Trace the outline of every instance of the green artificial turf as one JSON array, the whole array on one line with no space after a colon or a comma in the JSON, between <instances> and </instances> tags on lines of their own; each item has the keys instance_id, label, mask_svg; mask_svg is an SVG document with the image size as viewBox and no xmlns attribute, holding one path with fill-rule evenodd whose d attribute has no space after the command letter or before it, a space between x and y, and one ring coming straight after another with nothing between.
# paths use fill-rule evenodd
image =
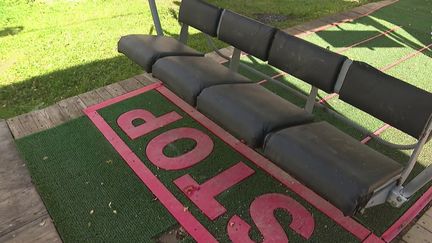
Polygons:
<instances>
[{"instance_id":1,"label":"green artificial turf","mask_svg":"<svg viewBox=\"0 0 432 243\"><path fill-rule=\"evenodd\" d=\"M78 1L56 0L1 0L0 8L0 118L7 118L47 106L63 99L139 74L142 69L117 52L116 47L120 36L133 33L154 34L151 16L147 1L137 0L124 1L120 0L82 0ZM210 0L209 2L241 13L281 28L285 28L299 23L348 9L374 0L341 1L337 0L305 1L299 0L290 1L280 0L275 1L223 0ZM179 0L157 0L161 21L167 35L176 37L180 28L177 20ZM204 35L192 29L189 45L203 52L209 52ZM219 47L226 45L217 41Z\"/></svg>"},{"instance_id":2,"label":"green artificial turf","mask_svg":"<svg viewBox=\"0 0 432 243\"><path fill-rule=\"evenodd\" d=\"M335 223L255 165L208 131L157 92L152 91L102 109L99 113L116 132L140 158L145 164L210 232L221 242L228 242L226 230L229 218L236 214L253 225L249 212L249 207L254 198L267 193L279 193L290 196L303 205L315 218L315 228L311 241L332 242L335 237L344 242L356 242L355 237L345 231ZM80 242L84 241L99 242L113 241L128 242L148 242L175 226L175 221L132 172L87 118L80 118L53 129L17 140L17 144L28 165L33 180L64 242ZM156 167L145 157L145 147L152 138L164 132L179 127L190 127L198 129L209 135L214 143L214 149L211 155L191 168L177 171L165 171ZM227 213L212 222L171 182L184 174L189 174L200 184L241 161L256 171L251 177L217 196L217 200L227 209ZM139 108L149 110L156 117L174 110L184 118L137 139L131 141L118 126L116 120L124 112ZM168 157L182 154L193 148L193 144L188 139L181 139L165 148L164 152ZM302 240L301 236L294 233L288 226L291 220L289 215L278 209L276 216L283 226L290 240L297 242ZM254 225L250 236L256 241L262 237ZM184 241L192 241L189 237Z\"/></svg>"}]
</instances>

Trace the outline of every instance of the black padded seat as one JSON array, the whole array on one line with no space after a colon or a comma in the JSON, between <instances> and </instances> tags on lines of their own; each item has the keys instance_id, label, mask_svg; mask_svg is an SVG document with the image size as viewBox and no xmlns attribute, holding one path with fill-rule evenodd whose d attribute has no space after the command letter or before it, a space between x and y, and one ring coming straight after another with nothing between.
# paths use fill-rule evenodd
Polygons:
<instances>
[{"instance_id":1,"label":"black padded seat","mask_svg":"<svg viewBox=\"0 0 432 243\"><path fill-rule=\"evenodd\" d=\"M350 104L397 128L414 137L419 138L429 118L432 114L432 94L396 78L382 72L366 63L356 61L352 63L349 69L344 82L340 91L340 98Z\"/></svg>"},{"instance_id":2,"label":"black padded seat","mask_svg":"<svg viewBox=\"0 0 432 243\"><path fill-rule=\"evenodd\" d=\"M264 147L264 152L266 156L281 168L291 174L338 208L346 215L352 215L365 206L375 190L390 180L399 176L403 169L402 165L359 142L326 122L318 122L287 128L270 135Z\"/></svg>"},{"instance_id":3,"label":"black padded seat","mask_svg":"<svg viewBox=\"0 0 432 243\"><path fill-rule=\"evenodd\" d=\"M203 56L205 55L183 44L177 40L173 38L164 36L158 36L135 34L131 34L133 35L122 36L118 43L118 51L126 56L137 64L141 66L146 72L152 72L152 65L160 58L168 56Z\"/></svg>"},{"instance_id":4,"label":"black padded seat","mask_svg":"<svg viewBox=\"0 0 432 243\"><path fill-rule=\"evenodd\" d=\"M347 58L345 56L335 53L297 37L288 34L282 31L277 31L274 38L270 51L268 61L269 64L282 70L316 87L329 93L332 93L340 71L343 64Z\"/></svg>"},{"instance_id":5,"label":"black padded seat","mask_svg":"<svg viewBox=\"0 0 432 243\"><path fill-rule=\"evenodd\" d=\"M183 23L193 27L211 36L216 37L217 29L222 11L222 9L218 7L212 5L204 1L200 0L182 0L179 12L179 22Z\"/></svg>"},{"instance_id":6,"label":"black padded seat","mask_svg":"<svg viewBox=\"0 0 432 243\"><path fill-rule=\"evenodd\" d=\"M218 38L223 41L235 47L264 61L268 58L270 46L272 42L276 29L250 18L241 15L228 10L224 10L221 16L218 31Z\"/></svg>"},{"instance_id":7,"label":"black padded seat","mask_svg":"<svg viewBox=\"0 0 432 243\"><path fill-rule=\"evenodd\" d=\"M198 96L197 103L198 110L225 128L235 136L243 141L251 147L260 147L268 134L279 129L312 121L313 117L302 109L294 105L259 85L255 84L231 84L227 85L220 85L211 87L206 89Z\"/></svg>"},{"instance_id":8,"label":"black padded seat","mask_svg":"<svg viewBox=\"0 0 432 243\"><path fill-rule=\"evenodd\" d=\"M245 77L237 73L232 71L228 68L209 58L205 57L172 56L160 59L153 65L153 76L159 79L171 90L188 103L195 107L196 103L196 99L203 89L207 88L214 85L240 83L251 83L252 81Z\"/></svg>"}]
</instances>

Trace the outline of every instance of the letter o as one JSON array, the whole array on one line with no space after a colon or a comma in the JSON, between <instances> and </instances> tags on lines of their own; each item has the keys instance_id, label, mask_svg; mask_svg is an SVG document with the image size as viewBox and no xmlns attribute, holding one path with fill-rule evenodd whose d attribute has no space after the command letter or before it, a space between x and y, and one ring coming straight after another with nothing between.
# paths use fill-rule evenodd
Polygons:
<instances>
[{"instance_id":1,"label":"letter o","mask_svg":"<svg viewBox=\"0 0 432 243\"><path fill-rule=\"evenodd\" d=\"M155 165L166 170L181 170L192 166L206 158L212 151L214 146L213 142L209 136L201 131L193 128L187 128L183 127L170 130L163 133L152 139L148 144L146 150L147 158ZM176 157L168 157L163 153L163 149L169 144L183 138L188 138L193 140L196 142L196 146L191 151Z\"/></svg>"}]
</instances>

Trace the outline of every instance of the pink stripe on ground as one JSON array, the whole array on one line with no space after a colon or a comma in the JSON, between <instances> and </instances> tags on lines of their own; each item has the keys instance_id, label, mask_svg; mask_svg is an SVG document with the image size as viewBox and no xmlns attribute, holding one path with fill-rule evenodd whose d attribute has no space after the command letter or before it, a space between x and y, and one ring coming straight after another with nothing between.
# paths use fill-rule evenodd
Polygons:
<instances>
[{"instance_id":1,"label":"pink stripe on ground","mask_svg":"<svg viewBox=\"0 0 432 243\"><path fill-rule=\"evenodd\" d=\"M158 179L144 164L139 158L126 144L115 132L97 112L96 110L85 110L84 112L102 133L105 137L126 162L139 178L152 192L165 207L193 238L199 242L218 242L207 230L189 211L185 210L185 206L179 201L176 198ZM114 101L110 102L111 104L118 101L113 99ZM144 89L147 91L152 89ZM140 92L134 92L135 94Z\"/></svg>"},{"instance_id":2,"label":"pink stripe on ground","mask_svg":"<svg viewBox=\"0 0 432 243\"><path fill-rule=\"evenodd\" d=\"M319 100L318 103L321 104L327 103L328 101L338 96L338 94L337 93L334 93L330 94Z\"/></svg>"},{"instance_id":3,"label":"pink stripe on ground","mask_svg":"<svg viewBox=\"0 0 432 243\"><path fill-rule=\"evenodd\" d=\"M354 47L372 40L382 36L386 36L390 33L401 28L401 26L396 26L386 31L366 39L351 45L347 47L342 48L335 52L338 53L342 53Z\"/></svg>"},{"instance_id":4,"label":"pink stripe on ground","mask_svg":"<svg viewBox=\"0 0 432 243\"><path fill-rule=\"evenodd\" d=\"M303 185L278 167L252 149L242 143L202 114L189 105L163 86L161 86L156 89L168 99L188 114L198 122L220 138L238 152L244 156L285 185L285 186L299 195L308 202L355 236L360 240L364 240L370 235L370 231L350 217L346 217L334 206Z\"/></svg>"},{"instance_id":5,"label":"pink stripe on ground","mask_svg":"<svg viewBox=\"0 0 432 243\"><path fill-rule=\"evenodd\" d=\"M432 201L432 187L431 187L404 213L394 224L385 231L381 238L385 240L386 242L390 242L395 239L410 222Z\"/></svg>"},{"instance_id":6,"label":"pink stripe on ground","mask_svg":"<svg viewBox=\"0 0 432 243\"><path fill-rule=\"evenodd\" d=\"M412 53L396 61L395 62L388 65L380 69L382 71L386 71L398 65L403 62L416 56L425 50L430 48L432 45L432 43L424 47L419 49Z\"/></svg>"},{"instance_id":7,"label":"pink stripe on ground","mask_svg":"<svg viewBox=\"0 0 432 243\"><path fill-rule=\"evenodd\" d=\"M161 81L148 85L144 87L130 92L116 97L102 102L89 107L88 107L82 111L85 113L89 113L93 111L96 111L103 108L113 104L124 100L137 95L148 91L156 88L162 85Z\"/></svg>"},{"instance_id":8,"label":"pink stripe on ground","mask_svg":"<svg viewBox=\"0 0 432 243\"><path fill-rule=\"evenodd\" d=\"M384 125L372 133L377 136L378 136L387 129L391 127L390 125L386 124L384 124ZM368 143L371 139L372 141L372 136L368 135L370 136L365 137L362 141L361 139L361 143L365 144Z\"/></svg>"}]
</instances>

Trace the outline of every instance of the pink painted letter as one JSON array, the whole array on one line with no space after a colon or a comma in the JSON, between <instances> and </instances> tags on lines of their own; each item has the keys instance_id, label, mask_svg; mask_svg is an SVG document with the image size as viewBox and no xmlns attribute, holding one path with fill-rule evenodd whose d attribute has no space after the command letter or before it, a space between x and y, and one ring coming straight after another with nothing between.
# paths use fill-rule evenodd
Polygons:
<instances>
[{"instance_id":1,"label":"pink painted letter","mask_svg":"<svg viewBox=\"0 0 432 243\"><path fill-rule=\"evenodd\" d=\"M214 197L252 175L255 171L253 170L242 162L240 162L217 175L211 179L200 185L188 174L176 179L174 182L198 208L200 208L202 212L212 220L215 219L227 211L220 203L216 201Z\"/></svg>"},{"instance_id":2,"label":"pink painted letter","mask_svg":"<svg viewBox=\"0 0 432 243\"><path fill-rule=\"evenodd\" d=\"M252 219L263 236L263 243L276 242L288 242L288 238L280 225L274 216L274 210L279 209L283 209L291 215L292 221L289 227L306 239L310 238L314 230L314 220L311 214L299 203L288 196L282 194L272 193L270 194L265 194L255 199L250 206L250 212ZM251 227L251 226L235 214L230 220L227 226L227 231L230 238L234 243L239 242L246 243L253 242L249 237L248 233Z\"/></svg>"},{"instance_id":3,"label":"pink painted letter","mask_svg":"<svg viewBox=\"0 0 432 243\"><path fill-rule=\"evenodd\" d=\"M181 170L192 166L206 158L213 150L213 142L210 137L201 131L193 128L182 127L170 130L163 133L152 139L148 144L146 150L146 154L149 160L155 165L166 170ZM192 139L196 142L196 146L191 151L176 157L168 157L163 152L164 148L171 143L184 138Z\"/></svg>"},{"instance_id":4,"label":"pink painted letter","mask_svg":"<svg viewBox=\"0 0 432 243\"><path fill-rule=\"evenodd\" d=\"M166 114L156 118L153 114L148 111L141 109L136 109L127 112L121 115L117 120L117 122L120 127L131 139L135 139L139 137L149 133L161 127L165 126L182 118L181 116L174 111ZM138 119L142 120L146 123L136 126L133 125L133 121Z\"/></svg>"}]
</instances>

